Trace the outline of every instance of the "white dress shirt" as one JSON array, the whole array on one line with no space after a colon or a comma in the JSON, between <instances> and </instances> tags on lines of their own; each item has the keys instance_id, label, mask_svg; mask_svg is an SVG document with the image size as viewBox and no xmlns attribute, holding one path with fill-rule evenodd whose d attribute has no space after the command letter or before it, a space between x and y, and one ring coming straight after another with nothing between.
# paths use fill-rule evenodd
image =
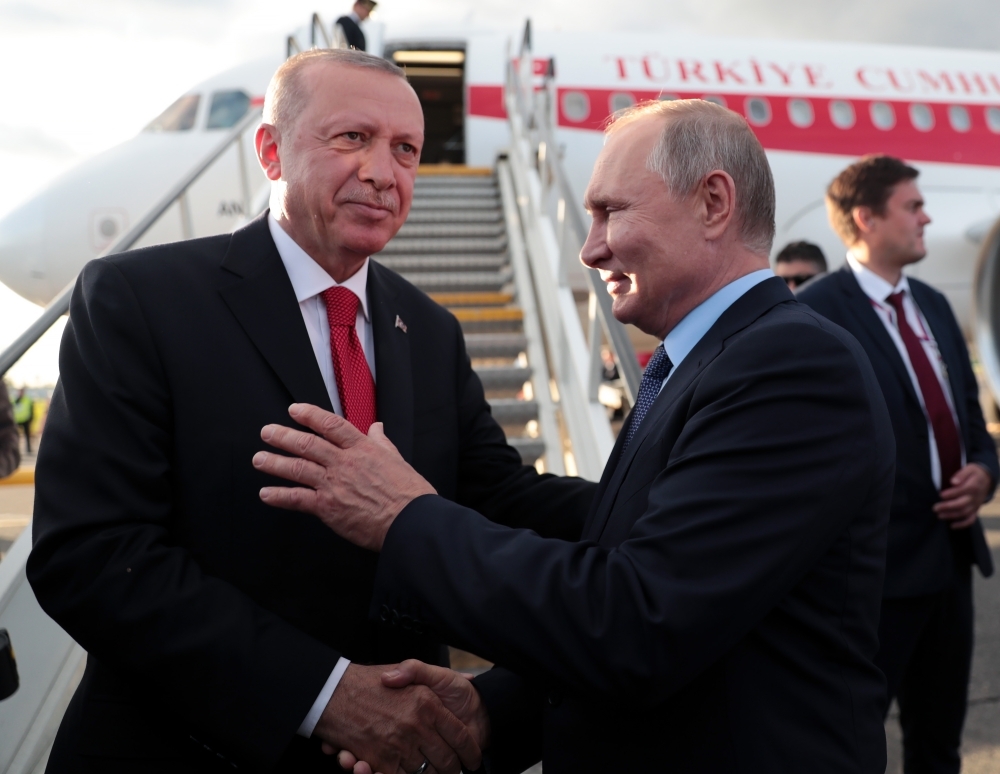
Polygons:
<instances>
[{"instance_id":1,"label":"white dress shirt","mask_svg":"<svg viewBox=\"0 0 1000 774\"><path fill-rule=\"evenodd\" d=\"M325 303L321 294L338 283L285 232L270 213L268 223L271 234L292 285L318 365L335 412L343 416L333 365L330 340L330 329ZM355 294L360 300L356 321L357 334L374 380L375 376L373 335L367 304L367 281L369 258L354 275L339 284ZM345 658L340 658L309 712L298 729L298 734L309 738L350 662Z\"/></svg>"},{"instance_id":2,"label":"white dress shirt","mask_svg":"<svg viewBox=\"0 0 1000 774\"><path fill-rule=\"evenodd\" d=\"M891 294L903 291L903 309L908 323L918 338L941 386L957 428L959 424L946 368L930 328L913 298L907 278L904 274L895 287L861 263L850 251L847 255L847 262L861 288L868 298L899 353L905 366L911 382L926 417L928 416L920 386L898 327L898 322L895 308L886 300ZM942 488L940 460L932 424L927 417L927 424L932 480L938 491ZM964 446L962 450L962 466L966 462Z\"/></svg>"}]
</instances>

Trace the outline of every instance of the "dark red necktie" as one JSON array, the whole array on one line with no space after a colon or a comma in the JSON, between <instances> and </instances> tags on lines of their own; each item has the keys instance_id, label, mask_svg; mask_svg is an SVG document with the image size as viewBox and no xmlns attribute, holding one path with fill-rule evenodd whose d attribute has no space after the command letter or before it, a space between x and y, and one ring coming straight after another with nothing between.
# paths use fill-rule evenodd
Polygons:
<instances>
[{"instance_id":1,"label":"dark red necktie","mask_svg":"<svg viewBox=\"0 0 1000 774\"><path fill-rule=\"evenodd\" d=\"M941 469L941 489L950 488L950 478L961 468L961 444L955 421L940 382L919 338L908 322L904 311L903 300L904 290L888 296L887 300L896 310L897 326L907 351L912 368L916 375L927 413L934 432Z\"/></svg>"},{"instance_id":2,"label":"dark red necktie","mask_svg":"<svg viewBox=\"0 0 1000 774\"><path fill-rule=\"evenodd\" d=\"M376 405L374 381L358 337L355 325L360 301L355 294L346 288L337 286L328 289L322 293L326 306L330 329L331 351L337 387L344 417L365 434L376 420Z\"/></svg>"}]
</instances>

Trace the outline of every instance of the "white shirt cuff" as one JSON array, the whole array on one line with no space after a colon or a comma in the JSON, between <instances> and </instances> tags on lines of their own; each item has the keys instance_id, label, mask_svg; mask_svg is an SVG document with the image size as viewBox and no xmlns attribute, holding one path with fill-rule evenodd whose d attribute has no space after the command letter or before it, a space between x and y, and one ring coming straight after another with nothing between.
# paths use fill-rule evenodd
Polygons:
<instances>
[{"instance_id":1,"label":"white shirt cuff","mask_svg":"<svg viewBox=\"0 0 1000 774\"><path fill-rule=\"evenodd\" d=\"M351 662L345 658L341 657L308 713L298 729L297 734L306 738L310 738L322 714L329 702L335 690Z\"/></svg>"}]
</instances>

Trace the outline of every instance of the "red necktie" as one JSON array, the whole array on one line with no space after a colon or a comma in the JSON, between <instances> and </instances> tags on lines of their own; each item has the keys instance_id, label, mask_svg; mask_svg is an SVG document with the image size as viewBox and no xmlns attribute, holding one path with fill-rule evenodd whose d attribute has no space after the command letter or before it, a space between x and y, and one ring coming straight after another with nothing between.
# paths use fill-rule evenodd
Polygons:
<instances>
[{"instance_id":1,"label":"red necktie","mask_svg":"<svg viewBox=\"0 0 1000 774\"><path fill-rule=\"evenodd\" d=\"M326 306L330 329L331 350L338 393L345 418L365 434L376 419L376 406L374 382L355 327L359 301L358 297L348 289L339 286L327 289L322 294Z\"/></svg>"},{"instance_id":2,"label":"red necktie","mask_svg":"<svg viewBox=\"0 0 1000 774\"><path fill-rule=\"evenodd\" d=\"M941 469L941 489L950 488L950 479L961 466L961 446L958 432L954 418L937 375L918 337L906 319L903 303L903 291L889 295L887 300L896 310L897 326L907 351L912 368L916 375L928 417L933 428Z\"/></svg>"}]
</instances>

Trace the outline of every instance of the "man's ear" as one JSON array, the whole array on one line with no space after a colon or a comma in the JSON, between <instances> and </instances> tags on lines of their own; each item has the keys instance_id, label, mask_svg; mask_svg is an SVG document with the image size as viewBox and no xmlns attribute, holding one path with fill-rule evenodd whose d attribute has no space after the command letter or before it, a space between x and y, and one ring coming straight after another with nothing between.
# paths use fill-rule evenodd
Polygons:
<instances>
[{"instance_id":1,"label":"man's ear","mask_svg":"<svg viewBox=\"0 0 1000 774\"><path fill-rule=\"evenodd\" d=\"M699 188L697 195L700 199L700 204L707 239L713 240L719 239L727 229L734 217L736 198L734 181L729 174L721 170L716 170L708 174Z\"/></svg>"},{"instance_id":2,"label":"man's ear","mask_svg":"<svg viewBox=\"0 0 1000 774\"><path fill-rule=\"evenodd\" d=\"M269 180L276 181L281 179L281 164L279 146L280 136L276 127L270 124L263 123L258 127L255 137L255 145L257 157L261 166Z\"/></svg>"},{"instance_id":3,"label":"man's ear","mask_svg":"<svg viewBox=\"0 0 1000 774\"><path fill-rule=\"evenodd\" d=\"M869 206L859 206L852 209L852 219L857 229L859 234L869 234L874 230L875 222L874 214Z\"/></svg>"}]
</instances>

